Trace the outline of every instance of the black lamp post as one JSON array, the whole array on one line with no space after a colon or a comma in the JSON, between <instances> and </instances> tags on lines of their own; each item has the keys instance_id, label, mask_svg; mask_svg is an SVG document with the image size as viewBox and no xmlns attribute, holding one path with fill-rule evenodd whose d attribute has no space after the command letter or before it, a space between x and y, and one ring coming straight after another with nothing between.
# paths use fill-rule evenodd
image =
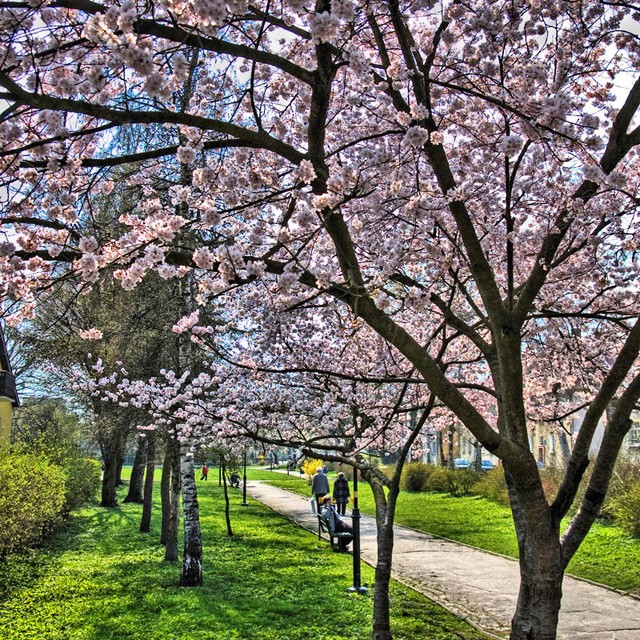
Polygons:
<instances>
[{"instance_id":1,"label":"black lamp post","mask_svg":"<svg viewBox=\"0 0 640 640\"><path fill-rule=\"evenodd\" d=\"M353 538L353 586L347 590L359 593L365 593L369 590L365 587L361 586L360 534L360 514L358 504L358 470L354 465L353 488L353 503L352 516Z\"/></svg>"},{"instance_id":2,"label":"black lamp post","mask_svg":"<svg viewBox=\"0 0 640 640\"><path fill-rule=\"evenodd\" d=\"M246 499L246 491L247 479L246 466L247 460L246 447L243 453L243 500L240 506L248 506Z\"/></svg>"}]
</instances>

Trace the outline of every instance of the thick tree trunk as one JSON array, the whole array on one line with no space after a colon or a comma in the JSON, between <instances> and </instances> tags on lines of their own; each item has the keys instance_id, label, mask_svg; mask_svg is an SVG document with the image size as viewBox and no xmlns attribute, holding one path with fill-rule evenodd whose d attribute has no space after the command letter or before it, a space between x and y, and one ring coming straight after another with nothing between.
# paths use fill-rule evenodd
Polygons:
<instances>
[{"instance_id":1,"label":"thick tree trunk","mask_svg":"<svg viewBox=\"0 0 640 640\"><path fill-rule=\"evenodd\" d=\"M138 443L131 473L129 488L127 495L124 499L125 502L143 503L144 498L143 493L143 488L144 474L147 456L147 445L148 441L147 437L138 437Z\"/></svg>"},{"instance_id":2,"label":"thick tree trunk","mask_svg":"<svg viewBox=\"0 0 640 640\"><path fill-rule=\"evenodd\" d=\"M153 486L155 470L155 452L156 434L150 431L148 435L147 452L147 460L144 487L144 497L142 514L140 526L140 531L147 534L150 530L152 513L153 495Z\"/></svg>"},{"instance_id":3,"label":"thick tree trunk","mask_svg":"<svg viewBox=\"0 0 640 640\"><path fill-rule=\"evenodd\" d=\"M101 442L101 449L103 465L102 483L101 504L102 507L113 507L117 506L116 486L117 480L117 461L112 441Z\"/></svg>"},{"instance_id":4,"label":"thick tree trunk","mask_svg":"<svg viewBox=\"0 0 640 640\"><path fill-rule=\"evenodd\" d=\"M104 467L102 481L101 506L104 507L113 507L117 506L116 487L116 466L115 461L111 455L103 455L103 463Z\"/></svg>"},{"instance_id":5,"label":"thick tree trunk","mask_svg":"<svg viewBox=\"0 0 640 640\"><path fill-rule=\"evenodd\" d=\"M165 561L170 562L174 562L179 560L179 535L180 513L181 481L181 474L180 451L179 446L174 437L170 437L169 444L171 459L170 485L169 500L170 498L167 538L165 549Z\"/></svg>"},{"instance_id":6,"label":"thick tree trunk","mask_svg":"<svg viewBox=\"0 0 640 640\"><path fill-rule=\"evenodd\" d=\"M389 588L391 575L394 540L393 523L397 495L393 495L391 487L389 493L386 497L384 488L380 483L370 482L374 497L376 508L377 542L377 562L375 568L375 584L373 604L373 640L392 640L390 625L390 609Z\"/></svg>"},{"instance_id":7,"label":"thick tree trunk","mask_svg":"<svg viewBox=\"0 0 640 640\"><path fill-rule=\"evenodd\" d=\"M390 628L390 611L389 588L391 574L393 547L394 540L393 535L393 527L378 527L377 548L378 555L375 570L375 585L373 607L373 640L393 640Z\"/></svg>"},{"instance_id":8,"label":"thick tree trunk","mask_svg":"<svg viewBox=\"0 0 640 640\"><path fill-rule=\"evenodd\" d=\"M116 482L116 486L121 486L125 484L122 478L122 471L124 464L124 455L118 452L116 462L116 470L115 474Z\"/></svg>"},{"instance_id":9,"label":"thick tree trunk","mask_svg":"<svg viewBox=\"0 0 640 640\"><path fill-rule=\"evenodd\" d=\"M562 595L563 569L559 541L554 535L548 538L539 531L535 531L531 535L540 538L528 545L520 554L521 580L516 611L512 620L511 640L555 640Z\"/></svg>"},{"instance_id":10,"label":"thick tree trunk","mask_svg":"<svg viewBox=\"0 0 640 640\"><path fill-rule=\"evenodd\" d=\"M202 545L197 494L194 472L193 455L189 450L187 444L182 444L180 448L183 508L184 520L184 547L182 573L180 580L180 586L201 586L203 582L202 567Z\"/></svg>"},{"instance_id":11,"label":"thick tree trunk","mask_svg":"<svg viewBox=\"0 0 640 640\"><path fill-rule=\"evenodd\" d=\"M555 640L562 595L562 586L564 569L561 550L559 530L546 503L530 501L525 509L521 498L507 474L513 516L517 534L519 548L520 576L521 580L516 610L512 619L511 640Z\"/></svg>"}]
</instances>

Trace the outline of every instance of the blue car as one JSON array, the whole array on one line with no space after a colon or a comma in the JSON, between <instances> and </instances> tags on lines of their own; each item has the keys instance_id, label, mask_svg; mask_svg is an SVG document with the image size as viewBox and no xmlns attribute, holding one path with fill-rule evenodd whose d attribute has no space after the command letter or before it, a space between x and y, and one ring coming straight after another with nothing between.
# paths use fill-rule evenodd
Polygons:
<instances>
[{"instance_id":1,"label":"blue car","mask_svg":"<svg viewBox=\"0 0 640 640\"><path fill-rule=\"evenodd\" d=\"M468 469L471 465L470 461L467 460L463 458L458 458L454 460L454 467L457 469Z\"/></svg>"},{"instance_id":2,"label":"blue car","mask_svg":"<svg viewBox=\"0 0 640 640\"><path fill-rule=\"evenodd\" d=\"M495 469L495 465L492 461L488 460L483 460L481 464L481 467L483 471L487 471Z\"/></svg>"}]
</instances>

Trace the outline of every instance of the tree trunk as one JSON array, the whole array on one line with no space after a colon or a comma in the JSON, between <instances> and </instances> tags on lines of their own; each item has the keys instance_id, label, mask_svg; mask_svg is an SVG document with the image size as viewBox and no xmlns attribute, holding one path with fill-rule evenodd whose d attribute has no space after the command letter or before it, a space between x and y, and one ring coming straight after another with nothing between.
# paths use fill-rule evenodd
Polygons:
<instances>
[{"instance_id":1,"label":"tree trunk","mask_svg":"<svg viewBox=\"0 0 640 640\"><path fill-rule=\"evenodd\" d=\"M140 526L140 531L147 534L150 530L152 513L153 493L153 487L155 468L155 452L156 434L150 431L148 435L147 452L147 457L146 472L144 486L144 497L142 514Z\"/></svg>"},{"instance_id":2,"label":"tree trunk","mask_svg":"<svg viewBox=\"0 0 640 640\"><path fill-rule=\"evenodd\" d=\"M225 517L227 529L227 533L229 537L233 537L232 524L231 526L229 503L228 488L226 474L226 468L223 463L221 466L222 479L224 488L225 508Z\"/></svg>"},{"instance_id":3,"label":"tree trunk","mask_svg":"<svg viewBox=\"0 0 640 640\"><path fill-rule=\"evenodd\" d=\"M160 544L167 545L169 523L171 496L170 498L171 480L171 461L170 440L169 436L165 441L165 451L163 461L163 466L160 486L161 496L161 521Z\"/></svg>"},{"instance_id":4,"label":"tree trunk","mask_svg":"<svg viewBox=\"0 0 640 640\"><path fill-rule=\"evenodd\" d=\"M511 506L518 539L521 582L516 610L512 619L511 640L555 640L562 595L563 567L559 530L559 526L555 523L547 504L530 500L526 508L507 471L507 480L511 501Z\"/></svg>"},{"instance_id":5,"label":"tree trunk","mask_svg":"<svg viewBox=\"0 0 640 640\"><path fill-rule=\"evenodd\" d=\"M170 451L170 472L169 513L167 535L167 539L165 549L165 561L170 562L174 562L179 560L179 534L180 512L181 478L180 450L177 442L173 436L170 436L168 447Z\"/></svg>"},{"instance_id":6,"label":"tree trunk","mask_svg":"<svg viewBox=\"0 0 640 640\"><path fill-rule=\"evenodd\" d=\"M479 472L482 471L482 447L479 441L475 441L474 448L474 469Z\"/></svg>"},{"instance_id":7,"label":"tree trunk","mask_svg":"<svg viewBox=\"0 0 640 640\"><path fill-rule=\"evenodd\" d=\"M520 554L521 581L516 610L512 620L510 640L555 640L562 595L563 568L561 558L559 540L550 539L545 542L543 537L535 543L528 544ZM537 530L533 535L540 535Z\"/></svg>"},{"instance_id":8,"label":"tree trunk","mask_svg":"<svg viewBox=\"0 0 640 640\"><path fill-rule=\"evenodd\" d=\"M143 503L144 498L143 493L143 484L145 467L147 455L147 446L148 438L140 436L138 439L138 443L132 469L130 480L128 493L124 500L125 503L130 502L139 503Z\"/></svg>"},{"instance_id":9,"label":"tree trunk","mask_svg":"<svg viewBox=\"0 0 640 640\"><path fill-rule=\"evenodd\" d=\"M386 497L384 487L378 482L369 480L374 496L376 511L377 539L377 560L375 568L375 585L373 603L373 640L392 640L390 625L390 609L389 588L391 575L394 540L393 524L397 492L391 486Z\"/></svg>"},{"instance_id":10,"label":"tree trunk","mask_svg":"<svg viewBox=\"0 0 640 640\"><path fill-rule=\"evenodd\" d=\"M197 494L194 472L193 455L189 450L187 444L181 444L180 450L182 491L184 522L184 547L182 573L179 584L183 586L201 586L203 582L202 569L202 545Z\"/></svg>"},{"instance_id":11,"label":"tree trunk","mask_svg":"<svg viewBox=\"0 0 640 640\"><path fill-rule=\"evenodd\" d=\"M126 449L126 445L127 437L126 433L120 433L117 439L117 447L115 451L116 463L115 482L117 486L122 486L124 483L122 479L122 471L124 464Z\"/></svg>"},{"instance_id":12,"label":"tree trunk","mask_svg":"<svg viewBox=\"0 0 640 640\"><path fill-rule=\"evenodd\" d=\"M441 467L447 466L447 460L445 456L444 443L443 433L441 430L437 432L439 463Z\"/></svg>"},{"instance_id":13,"label":"tree trunk","mask_svg":"<svg viewBox=\"0 0 640 640\"><path fill-rule=\"evenodd\" d=\"M113 507L117 506L116 486L117 462L112 442L106 441L100 442L103 464L101 507Z\"/></svg>"},{"instance_id":14,"label":"tree trunk","mask_svg":"<svg viewBox=\"0 0 640 640\"><path fill-rule=\"evenodd\" d=\"M391 573L393 546L394 542L393 533L393 527L378 527L377 550L378 554L375 570L375 583L373 607L373 640L393 640L390 628L390 611L389 588Z\"/></svg>"}]
</instances>

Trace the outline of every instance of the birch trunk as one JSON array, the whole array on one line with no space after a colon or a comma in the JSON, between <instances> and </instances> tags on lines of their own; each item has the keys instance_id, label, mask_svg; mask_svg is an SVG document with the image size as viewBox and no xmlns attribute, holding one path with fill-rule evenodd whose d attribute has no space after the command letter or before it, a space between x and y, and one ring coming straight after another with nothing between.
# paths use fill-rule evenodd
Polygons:
<instances>
[{"instance_id":1,"label":"birch trunk","mask_svg":"<svg viewBox=\"0 0 640 640\"><path fill-rule=\"evenodd\" d=\"M202 545L198 503L194 471L193 456L187 444L182 443L180 449L182 492L184 523L184 547L182 573L180 580L180 586L201 586L203 582L202 565Z\"/></svg>"}]
</instances>

